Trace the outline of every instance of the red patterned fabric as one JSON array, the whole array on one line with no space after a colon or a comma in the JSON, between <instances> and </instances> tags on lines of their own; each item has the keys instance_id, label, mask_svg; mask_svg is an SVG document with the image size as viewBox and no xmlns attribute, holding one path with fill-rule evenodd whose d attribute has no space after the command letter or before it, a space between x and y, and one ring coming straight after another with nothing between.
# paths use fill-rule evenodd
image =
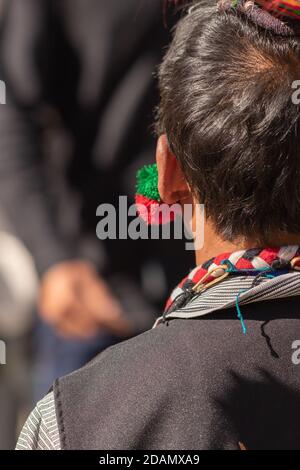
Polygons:
<instances>
[{"instance_id":1,"label":"red patterned fabric","mask_svg":"<svg viewBox=\"0 0 300 470\"><path fill-rule=\"evenodd\" d=\"M279 248L277 247L273 248L269 247L258 250L257 249L243 250L239 252L226 252L219 255L193 270L190 275L185 277L173 291L165 306L165 310L169 309L176 298L185 292L185 287L188 280L189 282L188 287L189 289L203 279L207 274L211 270L227 261L231 264L233 269L242 274L258 274L261 270L271 269L280 273L280 269L300 270L300 246L284 246ZM218 273L213 273L205 279L203 283L207 284L214 280L218 275ZM299 257L293 265L291 265L291 261ZM276 261L276 266L272 269L272 264Z\"/></svg>"}]
</instances>

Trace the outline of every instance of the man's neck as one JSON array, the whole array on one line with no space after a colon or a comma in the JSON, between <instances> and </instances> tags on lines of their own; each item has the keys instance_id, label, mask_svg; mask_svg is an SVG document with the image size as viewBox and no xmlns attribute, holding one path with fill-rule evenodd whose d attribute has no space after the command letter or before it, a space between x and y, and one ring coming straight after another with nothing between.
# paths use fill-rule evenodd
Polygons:
<instances>
[{"instance_id":1,"label":"man's neck","mask_svg":"<svg viewBox=\"0 0 300 470\"><path fill-rule=\"evenodd\" d=\"M224 240L217 234L212 224L206 221L204 231L204 244L202 248L196 251L196 261L197 265L201 265L208 260L222 253L249 249L254 248L263 248L262 243L254 239L247 239L235 243ZM271 237L270 242L264 246L275 247L290 245L300 245L300 235L288 234L280 234Z\"/></svg>"}]
</instances>

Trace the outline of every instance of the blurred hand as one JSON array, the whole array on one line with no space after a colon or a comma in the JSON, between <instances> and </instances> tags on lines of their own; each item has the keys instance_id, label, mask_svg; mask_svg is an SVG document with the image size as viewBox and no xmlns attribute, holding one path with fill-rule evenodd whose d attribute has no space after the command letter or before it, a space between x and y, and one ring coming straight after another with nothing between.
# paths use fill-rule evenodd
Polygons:
<instances>
[{"instance_id":1,"label":"blurred hand","mask_svg":"<svg viewBox=\"0 0 300 470\"><path fill-rule=\"evenodd\" d=\"M58 264L49 269L43 276L40 289L39 306L40 313L43 319L55 328L57 332L67 337L89 338L95 336L102 328L114 334L121 337L129 336L132 332L132 327L124 315L120 304L111 294L106 283L100 278L92 265L84 261L66 261Z\"/></svg>"}]
</instances>

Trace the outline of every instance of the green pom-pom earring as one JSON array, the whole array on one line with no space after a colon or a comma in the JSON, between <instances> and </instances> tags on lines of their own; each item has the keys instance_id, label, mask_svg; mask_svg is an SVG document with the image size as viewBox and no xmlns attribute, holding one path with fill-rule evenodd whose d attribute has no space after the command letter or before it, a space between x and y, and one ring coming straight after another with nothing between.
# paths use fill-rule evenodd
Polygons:
<instances>
[{"instance_id":1,"label":"green pom-pom earring","mask_svg":"<svg viewBox=\"0 0 300 470\"><path fill-rule=\"evenodd\" d=\"M161 200L158 189L158 173L157 164L147 165L141 168L137 173L137 187L136 185L137 194L143 196L148 199L161 202Z\"/></svg>"},{"instance_id":2,"label":"green pom-pom earring","mask_svg":"<svg viewBox=\"0 0 300 470\"><path fill-rule=\"evenodd\" d=\"M168 205L163 202L158 191L158 173L157 164L152 165L146 165L137 172L136 198L135 199L139 216L148 224L156 225L169 223L174 220L179 210L174 209L170 211Z\"/></svg>"}]
</instances>

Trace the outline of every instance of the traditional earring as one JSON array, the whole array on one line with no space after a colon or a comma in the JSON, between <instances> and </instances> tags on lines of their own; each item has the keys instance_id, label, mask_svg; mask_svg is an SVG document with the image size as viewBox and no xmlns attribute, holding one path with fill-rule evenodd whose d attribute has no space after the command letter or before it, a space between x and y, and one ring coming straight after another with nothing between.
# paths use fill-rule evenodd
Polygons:
<instances>
[{"instance_id":1,"label":"traditional earring","mask_svg":"<svg viewBox=\"0 0 300 470\"><path fill-rule=\"evenodd\" d=\"M157 164L147 165L141 168L137 173L136 195L135 199L138 215L149 225L159 225L168 223L174 220L178 212L179 212L174 204L171 211L170 206L162 201L158 189L158 173Z\"/></svg>"}]
</instances>

